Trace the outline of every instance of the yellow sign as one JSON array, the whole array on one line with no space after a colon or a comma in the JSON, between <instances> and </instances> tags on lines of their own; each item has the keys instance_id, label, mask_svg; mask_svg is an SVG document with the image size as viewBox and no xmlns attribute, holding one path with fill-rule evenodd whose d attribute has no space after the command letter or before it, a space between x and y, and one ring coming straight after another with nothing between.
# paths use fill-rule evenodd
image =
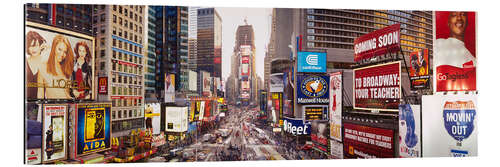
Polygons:
<instances>
[{"instance_id":1,"label":"yellow sign","mask_svg":"<svg viewBox=\"0 0 500 167\"><path fill-rule=\"evenodd\" d=\"M217 102L218 101L220 103L224 103L224 98L218 98Z\"/></svg>"},{"instance_id":2,"label":"yellow sign","mask_svg":"<svg viewBox=\"0 0 500 167\"><path fill-rule=\"evenodd\" d=\"M145 114L145 117L151 117L160 116L160 113L152 113L148 114Z\"/></svg>"}]
</instances>

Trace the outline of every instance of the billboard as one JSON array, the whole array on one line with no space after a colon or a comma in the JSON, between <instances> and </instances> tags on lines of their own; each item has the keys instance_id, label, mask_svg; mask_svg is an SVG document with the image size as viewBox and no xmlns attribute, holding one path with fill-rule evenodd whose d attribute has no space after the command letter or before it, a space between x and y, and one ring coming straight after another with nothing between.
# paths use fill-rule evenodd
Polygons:
<instances>
[{"instance_id":1,"label":"billboard","mask_svg":"<svg viewBox=\"0 0 500 167\"><path fill-rule=\"evenodd\" d=\"M344 155L343 157L343 144L341 142L334 140L330 140L330 155L334 156L334 157L339 159L343 159Z\"/></svg>"},{"instance_id":2,"label":"billboard","mask_svg":"<svg viewBox=\"0 0 500 167\"><path fill-rule=\"evenodd\" d=\"M429 58L428 49L421 49L423 50L411 52L409 55L410 65L411 65L409 69L411 84L411 89L415 90L418 89L425 89L429 88L429 81L430 77L429 72Z\"/></svg>"},{"instance_id":3,"label":"billboard","mask_svg":"<svg viewBox=\"0 0 500 167\"><path fill-rule=\"evenodd\" d=\"M272 102L273 106L272 106L275 112L276 111L278 115L278 117L279 125L282 126L283 124L283 93L272 93Z\"/></svg>"},{"instance_id":4,"label":"billboard","mask_svg":"<svg viewBox=\"0 0 500 167\"><path fill-rule=\"evenodd\" d=\"M404 104L399 106L399 156L403 158L421 157L422 152L421 145L421 126L420 105L414 105Z\"/></svg>"},{"instance_id":5,"label":"billboard","mask_svg":"<svg viewBox=\"0 0 500 167\"><path fill-rule=\"evenodd\" d=\"M207 96L210 97L211 93L211 87L212 83L210 75L211 74L205 71L200 72L202 73L202 92L203 96Z\"/></svg>"},{"instance_id":6,"label":"billboard","mask_svg":"<svg viewBox=\"0 0 500 167\"><path fill-rule=\"evenodd\" d=\"M250 89L250 84L249 80L245 81L241 81L241 90L246 91Z\"/></svg>"},{"instance_id":7,"label":"billboard","mask_svg":"<svg viewBox=\"0 0 500 167\"><path fill-rule=\"evenodd\" d=\"M422 98L422 131L423 157L460 157L477 156L478 152L478 130L477 125L478 121L477 108L477 95L424 95Z\"/></svg>"},{"instance_id":8,"label":"billboard","mask_svg":"<svg viewBox=\"0 0 500 167\"><path fill-rule=\"evenodd\" d=\"M283 84L283 73L272 73L270 77L271 81L270 82L270 92L283 92L284 85Z\"/></svg>"},{"instance_id":9,"label":"billboard","mask_svg":"<svg viewBox=\"0 0 500 167\"><path fill-rule=\"evenodd\" d=\"M328 120L328 105L305 105L303 106L302 107L304 112L304 116L305 120L309 121L314 120Z\"/></svg>"},{"instance_id":10,"label":"billboard","mask_svg":"<svg viewBox=\"0 0 500 167\"><path fill-rule=\"evenodd\" d=\"M189 90L192 91L197 91L197 73L193 71L189 70L188 72L188 76Z\"/></svg>"},{"instance_id":11,"label":"billboard","mask_svg":"<svg viewBox=\"0 0 500 167\"><path fill-rule=\"evenodd\" d=\"M311 124L311 139L313 146L313 148L321 152L326 154L330 154L329 143L329 134L330 134L329 130L330 130L328 121L312 121Z\"/></svg>"},{"instance_id":12,"label":"billboard","mask_svg":"<svg viewBox=\"0 0 500 167\"><path fill-rule=\"evenodd\" d=\"M108 78L106 77L99 77L98 82L98 93L100 94L104 94L105 96L108 92Z\"/></svg>"},{"instance_id":13,"label":"billboard","mask_svg":"<svg viewBox=\"0 0 500 167\"><path fill-rule=\"evenodd\" d=\"M318 52L298 52L297 65L298 69L297 72L321 73L325 73L326 71L327 57L326 53Z\"/></svg>"},{"instance_id":14,"label":"billboard","mask_svg":"<svg viewBox=\"0 0 500 167\"><path fill-rule=\"evenodd\" d=\"M434 29L436 33L435 38L433 52L434 50L434 63L435 90L436 92L447 91L472 91L477 90L476 85L476 69L477 63L476 58L476 33L475 12L459 12L437 11L435 13L435 27Z\"/></svg>"},{"instance_id":15,"label":"billboard","mask_svg":"<svg viewBox=\"0 0 500 167\"><path fill-rule=\"evenodd\" d=\"M366 126L353 124L349 123L344 123L344 138L343 142L344 148L344 157L347 158L395 158L394 149L394 145L393 130L389 129L384 129Z\"/></svg>"},{"instance_id":16,"label":"billboard","mask_svg":"<svg viewBox=\"0 0 500 167\"><path fill-rule=\"evenodd\" d=\"M43 134L42 143L42 163L51 162L57 160L66 159L67 149L68 151L67 140L68 135L67 132L67 127L68 115L67 117L68 106L63 104L44 104L42 108L43 108L43 127L42 136Z\"/></svg>"},{"instance_id":17,"label":"billboard","mask_svg":"<svg viewBox=\"0 0 500 167\"><path fill-rule=\"evenodd\" d=\"M304 120L300 119L293 118L283 117L283 131L287 133L291 134L295 136L302 135L310 135L311 133L311 124L308 122L304 122Z\"/></svg>"},{"instance_id":18,"label":"billboard","mask_svg":"<svg viewBox=\"0 0 500 167\"><path fill-rule=\"evenodd\" d=\"M251 53L251 45L240 45L240 49L241 55L250 55Z\"/></svg>"},{"instance_id":19,"label":"billboard","mask_svg":"<svg viewBox=\"0 0 500 167\"><path fill-rule=\"evenodd\" d=\"M242 56L241 58L241 62L242 66L244 64L249 64L249 56Z\"/></svg>"},{"instance_id":20,"label":"billboard","mask_svg":"<svg viewBox=\"0 0 500 167\"><path fill-rule=\"evenodd\" d=\"M328 104L329 102L329 76L321 75L315 75L303 74L301 75L297 75L297 80L296 84L298 88L297 89L297 103L302 104Z\"/></svg>"},{"instance_id":21,"label":"billboard","mask_svg":"<svg viewBox=\"0 0 500 167\"><path fill-rule=\"evenodd\" d=\"M160 134L160 130L161 122L160 124L161 119L160 117L161 111L161 107L160 103L147 103L144 110L146 122L146 128L148 129L152 129L153 134L156 135Z\"/></svg>"},{"instance_id":22,"label":"billboard","mask_svg":"<svg viewBox=\"0 0 500 167\"><path fill-rule=\"evenodd\" d=\"M354 61L358 62L359 61L365 59L369 59L381 55L388 53L396 52L400 50L400 24L394 24L381 29L380 29L364 35L354 40Z\"/></svg>"},{"instance_id":23,"label":"billboard","mask_svg":"<svg viewBox=\"0 0 500 167\"><path fill-rule=\"evenodd\" d=\"M94 39L93 37L74 32L32 22L26 22L25 31L25 80L26 98L34 100L37 99L82 99L89 100L94 99L94 53Z\"/></svg>"},{"instance_id":24,"label":"billboard","mask_svg":"<svg viewBox=\"0 0 500 167\"><path fill-rule=\"evenodd\" d=\"M169 132L186 132L188 127L188 108L186 107L166 107L165 109L166 113L165 115L166 131Z\"/></svg>"},{"instance_id":25,"label":"billboard","mask_svg":"<svg viewBox=\"0 0 500 167\"><path fill-rule=\"evenodd\" d=\"M76 105L76 124L75 133L75 138L76 144L74 145L76 148L76 156L80 155L84 155L96 152L104 151L109 149L111 144L111 113L111 103L84 103Z\"/></svg>"},{"instance_id":26,"label":"billboard","mask_svg":"<svg viewBox=\"0 0 500 167\"><path fill-rule=\"evenodd\" d=\"M241 75L244 76L249 76L250 71L249 68L249 64L241 64L241 68L240 66L241 70Z\"/></svg>"},{"instance_id":27,"label":"billboard","mask_svg":"<svg viewBox=\"0 0 500 167\"><path fill-rule=\"evenodd\" d=\"M165 91L164 101L167 103L171 103L175 102L175 75L173 74L165 74Z\"/></svg>"},{"instance_id":28,"label":"billboard","mask_svg":"<svg viewBox=\"0 0 500 167\"><path fill-rule=\"evenodd\" d=\"M401 96L401 66L399 61L389 63L371 66L356 69L352 70L354 71L353 79L354 83L353 89L354 95L354 108L357 109L373 110L398 111L398 108Z\"/></svg>"},{"instance_id":29,"label":"billboard","mask_svg":"<svg viewBox=\"0 0 500 167\"><path fill-rule=\"evenodd\" d=\"M202 121L204 117L205 109L205 101L199 101L201 102L197 102L198 109L199 115L199 116L198 120Z\"/></svg>"},{"instance_id":30,"label":"billboard","mask_svg":"<svg viewBox=\"0 0 500 167\"><path fill-rule=\"evenodd\" d=\"M343 88L342 81L342 72L336 72L330 74L330 81L329 79L330 86L330 90L329 88L330 94L329 110L330 130L330 137L340 142L342 141L341 126L342 128L342 92Z\"/></svg>"}]
</instances>

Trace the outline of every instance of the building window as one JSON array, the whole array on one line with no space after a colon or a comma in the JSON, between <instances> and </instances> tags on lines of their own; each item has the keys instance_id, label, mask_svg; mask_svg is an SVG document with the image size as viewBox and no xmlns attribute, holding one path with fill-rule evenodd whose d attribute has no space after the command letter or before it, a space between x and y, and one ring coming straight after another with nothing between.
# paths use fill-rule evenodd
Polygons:
<instances>
[{"instance_id":1,"label":"building window","mask_svg":"<svg viewBox=\"0 0 500 167\"><path fill-rule=\"evenodd\" d=\"M128 11L125 7L124 11L124 15L127 16L128 15Z\"/></svg>"},{"instance_id":2,"label":"building window","mask_svg":"<svg viewBox=\"0 0 500 167\"><path fill-rule=\"evenodd\" d=\"M105 57L105 50L101 50L101 55L100 53L101 57L101 58ZM100 62L103 63L105 62Z\"/></svg>"},{"instance_id":3,"label":"building window","mask_svg":"<svg viewBox=\"0 0 500 167\"><path fill-rule=\"evenodd\" d=\"M105 70L105 62L101 62L100 65L100 70Z\"/></svg>"},{"instance_id":4,"label":"building window","mask_svg":"<svg viewBox=\"0 0 500 167\"><path fill-rule=\"evenodd\" d=\"M116 71L116 63L112 63L112 70Z\"/></svg>"},{"instance_id":5,"label":"building window","mask_svg":"<svg viewBox=\"0 0 500 167\"><path fill-rule=\"evenodd\" d=\"M115 15L113 15L113 23L116 23L117 16Z\"/></svg>"},{"instance_id":6,"label":"building window","mask_svg":"<svg viewBox=\"0 0 500 167\"><path fill-rule=\"evenodd\" d=\"M123 18L119 17L119 25L122 25L122 19Z\"/></svg>"},{"instance_id":7,"label":"building window","mask_svg":"<svg viewBox=\"0 0 500 167\"><path fill-rule=\"evenodd\" d=\"M101 22L105 22L105 14L101 14L100 19Z\"/></svg>"}]
</instances>

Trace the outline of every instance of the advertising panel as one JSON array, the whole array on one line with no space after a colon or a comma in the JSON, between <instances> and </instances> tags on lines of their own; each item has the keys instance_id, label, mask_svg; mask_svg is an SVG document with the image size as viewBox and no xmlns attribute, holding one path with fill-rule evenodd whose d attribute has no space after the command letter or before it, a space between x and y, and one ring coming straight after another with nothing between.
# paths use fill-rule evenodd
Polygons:
<instances>
[{"instance_id":1,"label":"advertising panel","mask_svg":"<svg viewBox=\"0 0 500 167\"><path fill-rule=\"evenodd\" d=\"M283 73L273 73L270 78L271 80L270 88L270 92L283 92L284 85L283 84Z\"/></svg>"},{"instance_id":2,"label":"advertising panel","mask_svg":"<svg viewBox=\"0 0 500 167\"><path fill-rule=\"evenodd\" d=\"M26 106L25 117L25 146L25 163L30 165L35 164L40 164L42 161L42 136L43 130L42 119L42 108L39 104L32 102L27 102L25 108Z\"/></svg>"},{"instance_id":3,"label":"advertising panel","mask_svg":"<svg viewBox=\"0 0 500 167\"><path fill-rule=\"evenodd\" d=\"M41 155L42 153L41 148L30 148L25 150L25 164L32 165L36 164L40 164L41 162Z\"/></svg>"},{"instance_id":4,"label":"advertising panel","mask_svg":"<svg viewBox=\"0 0 500 167\"><path fill-rule=\"evenodd\" d=\"M344 158L395 158L394 145L393 146L394 141L393 136L394 135L393 130L388 129L384 129L359 125L348 123L344 123L344 138L343 142L344 150Z\"/></svg>"},{"instance_id":5,"label":"advertising panel","mask_svg":"<svg viewBox=\"0 0 500 167\"><path fill-rule=\"evenodd\" d=\"M98 88L99 86L98 93L101 94L106 95L108 92L108 78L106 77L99 77L98 82Z\"/></svg>"},{"instance_id":6,"label":"advertising panel","mask_svg":"<svg viewBox=\"0 0 500 167\"><path fill-rule=\"evenodd\" d=\"M160 134L161 131L160 130L161 123L160 122L161 118L160 117L161 111L161 107L160 103L148 103L145 105L145 109L146 127L148 129L152 129L153 134L155 135Z\"/></svg>"},{"instance_id":7,"label":"advertising panel","mask_svg":"<svg viewBox=\"0 0 500 167\"><path fill-rule=\"evenodd\" d=\"M421 157L422 152L421 149L421 128L420 105L413 105L405 104L399 106L399 156L403 158Z\"/></svg>"},{"instance_id":8,"label":"advertising panel","mask_svg":"<svg viewBox=\"0 0 500 167\"><path fill-rule=\"evenodd\" d=\"M368 59L388 53L396 52L400 50L400 24L394 24L378 30L377 30L362 36L354 40L354 61L359 61L364 59Z\"/></svg>"},{"instance_id":9,"label":"advertising panel","mask_svg":"<svg viewBox=\"0 0 500 167\"><path fill-rule=\"evenodd\" d=\"M297 65L298 69L297 72L319 73L325 73L326 71L327 57L326 53L316 52L298 52Z\"/></svg>"},{"instance_id":10,"label":"advertising panel","mask_svg":"<svg viewBox=\"0 0 500 167\"><path fill-rule=\"evenodd\" d=\"M241 45L240 47L241 55L250 55L251 53L251 46L249 45Z\"/></svg>"},{"instance_id":11,"label":"advertising panel","mask_svg":"<svg viewBox=\"0 0 500 167\"><path fill-rule=\"evenodd\" d=\"M242 56L241 58L241 62L242 66L244 64L249 64L249 56Z\"/></svg>"},{"instance_id":12,"label":"advertising panel","mask_svg":"<svg viewBox=\"0 0 500 167\"><path fill-rule=\"evenodd\" d=\"M167 103L171 103L175 102L175 75L173 74L165 74L165 96L164 101Z\"/></svg>"},{"instance_id":13,"label":"advertising panel","mask_svg":"<svg viewBox=\"0 0 500 167\"><path fill-rule=\"evenodd\" d=\"M189 88L190 91L197 91L197 73L193 71L189 70L188 74Z\"/></svg>"},{"instance_id":14,"label":"advertising panel","mask_svg":"<svg viewBox=\"0 0 500 167\"><path fill-rule=\"evenodd\" d=\"M77 104L77 113L75 118L77 127L75 130L76 145L75 143L76 151L76 156L81 155L102 151L109 149L111 144L111 138L110 140L111 130L111 103L89 103L85 104Z\"/></svg>"},{"instance_id":15,"label":"advertising panel","mask_svg":"<svg viewBox=\"0 0 500 167\"><path fill-rule=\"evenodd\" d=\"M398 111L398 108L401 96L401 75L400 61L395 62L354 69L354 73L353 77L354 85L353 87L355 96L354 99L354 108L357 109L373 110Z\"/></svg>"},{"instance_id":16,"label":"advertising panel","mask_svg":"<svg viewBox=\"0 0 500 167\"><path fill-rule=\"evenodd\" d=\"M67 147L67 120L68 122L67 114L68 106L63 104L43 104L43 125L42 152L42 161L44 163L62 159L66 159Z\"/></svg>"},{"instance_id":17,"label":"advertising panel","mask_svg":"<svg viewBox=\"0 0 500 167\"><path fill-rule=\"evenodd\" d=\"M94 72L94 39L93 37L70 31L26 21L25 34L25 54L25 67L26 99L34 99L94 99L94 88L93 84Z\"/></svg>"},{"instance_id":18,"label":"advertising panel","mask_svg":"<svg viewBox=\"0 0 500 167\"><path fill-rule=\"evenodd\" d=\"M329 110L330 130L330 137L340 142L342 141L342 135L341 131L342 123L342 89L343 91L342 84L342 73L340 72L330 73L330 90L329 88L330 94Z\"/></svg>"},{"instance_id":19,"label":"advertising panel","mask_svg":"<svg viewBox=\"0 0 500 167\"><path fill-rule=\"evenodd\" d=\"M198 102L197 104L199 111L198 109L199 115L198 121L199 119L200 121L203 120L205 111L205 101L200 101L202 102Z\"/></svg>"},{"instance_id":20,"label":"advertising panel","mask_svg":"<svg viewBox=\"0 0 500 167\"><path fill-rule=\"evenodd\" d=\"M331 155L338 159L343 159L344 155L343 157L343 144L341 142L334 140L330 140L330 155Z\"/></svg>"},{"instance_id":21,"label":"advertising panel","mask_svg":"<svg viewBox=\"0 0 500 167\"><path fill-rule=\"evenodd\" d=\"M411 87L412 90L421 89L425 89L429 88L429 81L430 77L429 72L429 58L428 49L423 49L423 50L412 52L409 55L410 63L411 65L409 69L410 69L410 73Z\"/></svg>"},{"instance_id":22,"label":"advertising panel","mask_svg":"<svg viewBox=\"0 0 500 167\"><path fill-rule=\"evenodd\" d=\"M477 95L427 95L422 97L422 131L423 157L460 157L477 156L478 152L478 131L477 124L478 120L477 109Z\"/></svg>"},{"instance_id":23,"label":"advertising panel","mask_svg":"<svg viewBox=\"0 0 500 167\"><path fill-rule=\"evenodd\" d=\"M304 122L304 120L298 119L293 118L283 117L283 128L282 128L284 132L291 134L295 136L303 135L307 135L311 134L311 124L308 122Z\"/></svg>"},{"instance_id":24,"label":"advertising panel","mask_svg":"<svg viewBox=\"0 0 500 167\"><path fill-rule=\"evenodd\" d=\"M475 12L459 12L437 11L435 13L435 30L436 34L435 38L433 52L434 50L434 63L435 90L436 92L447 91L472 91L477 90L476 85L476 69L477 63L476 58L476 31Z\"/></svg>"},{"instance_id":25,"label":"advertising panel","mask_svg":"<svg viewBox=\"0 0 500 167\"><path fill-rule=\"evenodd\" d=\"M210 78L210 73L204 71L200 72L202 73L202 91L203 96L207 96L210 97L211 93L211 88L210 88L212 84L211 77Z\"/></svg>"},{"instance_id":26,"label":"advertising panel","mask_svg":"<svg viewBox=\"0 0 500 167\"><path fill-rule=\"evenodd\" d=\"M241 70L241 75L244 76L249 76L250 71L249 68L249 64L241 64L241 68L240 66Z\"/></svg>"},{"instance_id":27,"label":"advertising panel","mask_svg":"<svg viewBox=\"0 0 500 167\"><path fill-rule=\"evenodd\" d=\"M250 84L249 80L245 81L241 81L241 87L243 88L240 88L244 91L248 91L250 88Z\"/></svg>"},{"instance_id":28,"label":"advertising panel","mask_svg":"<svg viewBox=\"0 0 500 167\"><path fill-rule=\"evenodd\" d=\"M186 132L188 127L188 108L186 107L165 107L166 115L165 121L166 125L166 131L169 132Z\"/></svg>"},{"instance_id":29,"label":"advertising panel","mask_svg":"<svg viewBox=\"0 0 500 167\"><path fill-rule=\"evenodd\" d=\"M279 122L279 125L282 126L283 124L283 93L272 93L272 98L273 108L278 115L277 117Z\"/></svg>"},{"instance_id":30,"label":"advertising panel","mask_svg":"<svg viewBox=\"0 0 500 167\"><path fill-rule=\"evenodd\" d=\"M305 120L309 121L314 120L328 120L328 105L305 105L303 106L304 116Z\"/></svg>"},{"instance_id":31,"label":"advertising panel","mask_svg":"<svg viewBox=\"0 0 500 167\"><path fill-rule=\"evenodd\" d=\"M328 121L311 121L311 139L313 146L313 148L321 152L326 154L330 154L329 145L329 133L330 135L329 129L329 125Z\"/></svg>"},{"instance_id":32,"label":"advertising panel","mask_svg":"<svg viewBox=\"0 0 500 167\"><path fill-rule=\"evenodd\" d=\"M297 75L297 103L302 104L328 104L329 102L329 76L319 75L312 75L304 74L302 75Z\"/></svg>"}]
</instances>

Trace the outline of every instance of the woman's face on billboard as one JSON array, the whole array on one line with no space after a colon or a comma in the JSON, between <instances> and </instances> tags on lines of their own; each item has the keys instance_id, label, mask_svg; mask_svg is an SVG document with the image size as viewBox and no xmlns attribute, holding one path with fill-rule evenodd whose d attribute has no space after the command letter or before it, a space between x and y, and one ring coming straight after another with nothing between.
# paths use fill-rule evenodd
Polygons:
<instances>
[{"instance_id":1,"label":"woman's face on billboard","mask_svg":"<svg viewBox=\"0 0 500 167\"><path fill-rule=\"evenodd\" d=\"M79 58L84 58L87 54L85 47L83 45L79 45L78 50L78 54Z\"/></svg>"},{"instance_id":2,"label":"woman's face on billboard","mask_svg":"<svg viewBox=\"0 0 500 167\"><path fill-rule=\"evenodd\" d=\"M56 57L56 62L60 63L66 56L67 47L66 46L63 42L59 42L56 46L56 49L55 53Z\"/></svg>"},{"instance_id":3,"label":"woman's face on billboard","mask_svg":"<svg viewBox=\"0 0 500 167\"><path fill-rule=\"evenodd\" d=\"M38 55L40 55L41 50L40 43L39 44L38 40L33 40L28 49L29 54L28 52L28 54L33 56Z\"/></svg>"}]
</instances>

